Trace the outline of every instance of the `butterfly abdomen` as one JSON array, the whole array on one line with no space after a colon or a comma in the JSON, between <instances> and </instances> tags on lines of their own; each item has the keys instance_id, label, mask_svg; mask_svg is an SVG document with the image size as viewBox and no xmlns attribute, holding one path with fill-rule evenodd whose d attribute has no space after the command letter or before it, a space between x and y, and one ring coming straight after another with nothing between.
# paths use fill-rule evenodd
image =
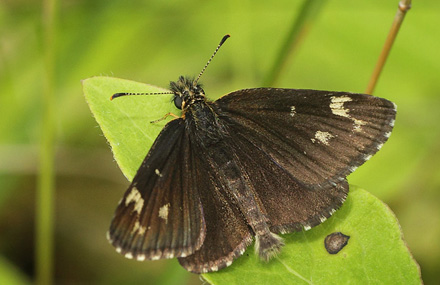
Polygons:
<instances>
[{"instance_id":1,"label":"butterfly abdomen","mask_svg":"<svg viewBox=\"0 0 440 285\"><path fill-rule=\"evenodd\" d=\"M217 179L219 180L220 190L225 198L230 200L233 205L241 212L243 218L253 231L256 239L256 244L255 248L261 259L268 261L277 254L284 244L282 239L277 235L270 231L267 218L265 214L265 210L254 189L254 186L249 178L248 174L244 169L231 146L230 138L227 136L216 143L201 151L205 156L210 158L208 167L217 173Z\"/></svg>"}]
</instances>

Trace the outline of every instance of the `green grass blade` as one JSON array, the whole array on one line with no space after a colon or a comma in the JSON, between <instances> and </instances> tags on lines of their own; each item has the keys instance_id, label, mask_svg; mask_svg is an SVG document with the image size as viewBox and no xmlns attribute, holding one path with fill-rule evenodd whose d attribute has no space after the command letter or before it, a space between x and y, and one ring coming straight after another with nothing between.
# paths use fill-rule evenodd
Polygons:
<instances>
[{"instance_id":1,"label":"green grass blade","mask_svg":"<svg viewBox=\"0 0 440 285\"><path fill-rule=\"evenodd\" d=\"M305 0L296 19L295 19L289 32L273 65L264 82L264 86L273 86L278 79L289 59L300 44L302 40L309 30L311 25L318 15L324 5L328 1L316 0Z\"/></svg>"},{"instance_id":2,"label":"green grass blade","mask_svg":"<svg viewBox=\"0 0 440 285\"><path fill-rule=\"evenodd\" d=\"M47 0L43 2L43 13L42 17L43 25L43 31L45 71L43 74L44 87L43 96L44 107L42 111L42 127L40 147L40 162L37 189L36 202L36 262L36 284L52 284L53 278L53 253L54 203L55 187L54 168L55 146L55 135L54 112L55 105L54 90L55 46L54 42L56 22L55 24L57 0Z\"/></svg>"}]
</instances>

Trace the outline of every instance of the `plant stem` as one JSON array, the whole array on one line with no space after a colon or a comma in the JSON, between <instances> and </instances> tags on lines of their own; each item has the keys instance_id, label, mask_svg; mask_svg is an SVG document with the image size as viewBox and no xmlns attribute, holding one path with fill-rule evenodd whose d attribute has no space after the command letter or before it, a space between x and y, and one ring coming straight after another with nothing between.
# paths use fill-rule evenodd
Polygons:
<instances>
[{"instance_id":1,"label":"plant stem","mask_svg":"<svg viewBox=\"0 0 440 285\"><path fill-rule=\"evenodd\" d=\"M42 100L43 104L42 113L42 126L40 148L40 160L36 200L36 234L35 243L36 284L53 284L53 236L54 220L53 222L55 185L54 180L54 139L55 135L54 116L54 61L55 49L54 45L56 9L57 0L44 0L42 13L44 65L43 81L44 87Z\"/></svg>"},{"instance_id":2,"label":"plant stem","mask_svg":"<svg viewBox=\"0 0 440 285\"><path fill-rule=\"evenodd\" d=\"M387 38L381 53L379 57L373 72L369 83L365 92L367 94L373 94L374 89L377 83L379 77L382 71L390 51L407 11L411 8L411 0L401 0L399 3L398 9Z\"/></svg>"}]
</instances>

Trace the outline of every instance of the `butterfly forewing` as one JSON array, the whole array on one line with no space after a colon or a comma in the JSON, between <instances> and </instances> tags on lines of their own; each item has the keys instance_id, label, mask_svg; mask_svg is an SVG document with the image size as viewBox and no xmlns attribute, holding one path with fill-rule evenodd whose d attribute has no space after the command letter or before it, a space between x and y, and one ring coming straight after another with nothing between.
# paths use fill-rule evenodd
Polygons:
<instances>
[{"instance_id":1,"label":"butterfly forewing","mask_svg":"<svg viewBox=\"0 0 440 285\"><path fill-rule=\"evenodd\" d=\"M185 133L184 120L180 119L168 123L159 135L117 208L109 232L109 239L119 252L130 258L135 258L139 260L168 258L186 256L192 253L202 245L205 235L205 223L199 196L197 180L194 175L197 171L190 151L182 150L191 150L190 141Z\"/></svg>"},{"instance_id":2,"label":"butterfly forewing","mask_svg":"<svg viewBox=\"0 0 440 285\"><path fill-rule=\"evenodd\" d=\"M396 111L394 104L384 99L362 94L308 90L259 88L253 89L239 90L223 97L216 101L223 119L231 125L235 131L265 153L268 158L285 170L302 185L312 189L331 187L343 181L346 176L377 152L389 136L393 126Z\"/></svg>"}]
</instances>

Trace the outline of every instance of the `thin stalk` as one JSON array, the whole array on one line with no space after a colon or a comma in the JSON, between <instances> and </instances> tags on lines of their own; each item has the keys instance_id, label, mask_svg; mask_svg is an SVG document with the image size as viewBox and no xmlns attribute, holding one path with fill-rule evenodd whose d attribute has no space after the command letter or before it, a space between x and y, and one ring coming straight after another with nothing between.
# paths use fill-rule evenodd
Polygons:
<instances>
[{"instance_id":1,"label":"thin stalk","mask_svg":"<svg viewBox=\"0 0 440 285\"><path fill-rule=\"evenodd\" d=\"M391 49L405 16L407 11L411 8L411 0L401 0L399 3L397 12L388 35L381 53L379 57L365 92L367 94L372 94L377 84L378 79L382 71Z\"/></svg>"},{"instance_id":2,"label":"thin stalk","mask_svg":"<svg viewBox=\"0 0 440 285\"><path fill-rule=\"evenodd\" d=\"M284 42L271 70L268 74L264 81L264 86L273 86L279 78L280 75L289 61L289 57L291 57L297 49L308 32L312 23L316 18L319 12L326 2L322 0L304 0L304 1L297 18L293 22L290 30Z\"/></svg>"},{"instance_id":3,"label":"thin stalk","mask_svg":"<svg viewBox=\"0 0 440 285\"><path fill-rule=\"evenodd\" d=\"M54 213L54 197L55 193L54 170L54 140L55 136L54 115L54 69L55 53L54 40L55 36L56 0L43 0L42 22L43 30L42 34L43 38L44 67L43 78L44 89L42 99L43 104L42 115L42 123L40 149L40 153L39 172L37 185L36 206L36 234L35 243L36 284L53 284L53 251Z\"/></svg>"}]
</instances>

